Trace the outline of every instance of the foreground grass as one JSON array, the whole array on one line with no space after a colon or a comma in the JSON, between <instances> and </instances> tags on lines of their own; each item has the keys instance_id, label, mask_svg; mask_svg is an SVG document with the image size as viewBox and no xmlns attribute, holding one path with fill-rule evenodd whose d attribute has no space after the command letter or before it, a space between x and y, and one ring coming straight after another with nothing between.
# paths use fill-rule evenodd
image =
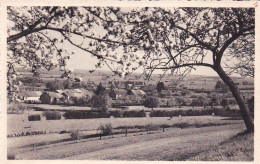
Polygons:
<instances>
[{"instance_id":1,"label":"foreground grass","mask_svg":"<svg viewBox=\"0 0 260 164\"><path fill-rule=\"evenodd\" d=\"M190 158L189 158L185 160L192 161L253 161L254 159L254 133L240 133L234 137L224 142L223 142L218 146L217 147L205 152L200 153Z\"/></svg>"},{"instance_id":2,"label":"foreground grass","mask_svg":"<svg viewBox=\"0 0 260 164\"><path fill-rule=\"evenodd\" d=\"M153 161L162 160L164 161L181 160L181 157L187 156L204 151L216 146L234 136L244 128L244 124L236 124L230 125L185 129L175 128L170 128L163 133L161 132L148 134L147 132L130 134L126 137L123 135L108 136L101 139L95 138L82 139L77 143L72 142L72 141L40 146L35 148L27 147L9 150L15 154L15 159L32 159L36 160L41 159L54 159L99 160L146 160Z\"/></svg>"}]
</instances>

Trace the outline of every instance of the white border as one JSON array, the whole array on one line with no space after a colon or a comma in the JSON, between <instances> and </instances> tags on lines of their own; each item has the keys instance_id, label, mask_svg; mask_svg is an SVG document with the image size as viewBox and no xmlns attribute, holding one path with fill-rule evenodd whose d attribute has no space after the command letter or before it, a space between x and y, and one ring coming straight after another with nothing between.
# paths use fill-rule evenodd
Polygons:
<instances>
[{"instance_id":1,"label":"white border","mask_svg":"<svg viewBox=\"0 0 260 164\"><path fill-rule=\"evenodd\" d=\"M6 107L7 103L6 82L6 40L7 36L6 29L6 6L73 6L107 6L130 7L142 7L146 6L151 7L254 7L254 5L258 1L194 1L190 2L186 1L154 1L144 0L140 2L131 0L133 1L121 0L123 1L109 0L106 1L102 0L95 0L97 1L89 0L24 0L3 0L1 6L1 25L0 30L2 39L1 42L1 80L1 110L2 108L1 115L2 113L0 124L0 144L1 148L0 155L0 163L26 163L24 164L33 163L37 164L45 162L52 163L62 163L66 164L74 162L79 163L93 163L97 164L104 163L111 164L118 163L155 163L172 163L169 161L165 162L151 161L147 162L141 161L96 161L90 160L72 161L56 160L52 161L48 160L29 161L25 160L17 161L6 160L7 154L7 139L6 134L7 130L7 120ZM254 162L228 162L229 164L238 163L260 163L260 152L259 147L260 143L259 126L260 111L259 106L258 100L260 99L259 95L260 91L260 80L258 70L260 70L260 41L260 2L258 2L258 7L256 7L256 18L255 16L256 24L256 39L255 70L255 129L254 150L255 148L254 157ZM213 163L211 162L183 162L179 161L174 163ZM219 163L228 163L226 162L216 162Z\"/></svg>"}]
</instances>

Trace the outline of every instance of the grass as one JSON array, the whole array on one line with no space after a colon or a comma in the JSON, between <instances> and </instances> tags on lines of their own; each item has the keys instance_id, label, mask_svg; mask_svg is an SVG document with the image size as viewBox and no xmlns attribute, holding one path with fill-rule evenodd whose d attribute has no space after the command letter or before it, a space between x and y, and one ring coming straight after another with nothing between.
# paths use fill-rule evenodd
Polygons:
<instances>
[{"instance_id":1,"label":"grass","mask_svg":"<svg viewBox=\"0 0 260 164\"><path fill-rule=\"evenodd\" d=\"M178 118L180 117L175 117L171 119L165 117L159 118L161 117L151 118L146 117L140 118L100 118L96 119L74 120L63 120L65 119L57 120L43 120L34 122L30 122L27 120L28 114L20 114L18 115L8 115L7 119L8 119L7 125L8 127L8 134L20 133L25 132L23 133L34 131L46 131L52 133L58 133L65 130L68 131L75 129L84 130L96 130L100 124L106 124L111 123L114 129L121 126L144 126L148 124L153 124L160 125L164 124L169 125L186 123L190 125L203 124L210 124L217 123L215 124L224 123L242 123L242 120L221 120L226 117L206 116L196 116L184 117ZM25 128L29 126L31 128Z\"/></svg>"},{"instance_id":2,"label":"grass","mask_svg":"<svg viewBox=\"0 0 260 164\"><path fill-rule=\"evenodd\" d=\"M243 124L243 120L226 120L222 121L223 117L205 116L191 116L193 117L171 118L173 119L165 118L115 118L98 119L80 120L56 120L46 121L48 120L37 122L39 123L34 122L31 124L31 128L23 128L25 122L16 122L16 124L12 124L12 128L19 128L24 131L43 130L49 130L50 134L40 135L27 136L23 137L16 137L8 138L8 147L13 148L22 147L30 145L42 145L56 143L60 143L65 142L70 140L69 134L71 130L75 129L79 129L83 134L83 138L88 138L97 137L97 128L101 125L109 124L110 122L114 130L114 134L123 134L124 136L125 130L123 129L128 129L128 133L135 133L145 131L153 131L153 129L157 129L161 132L164 128L175 129L179 129L196 128L214 126L221 126L234 124ZM12 123L18 120L14 120L9 122ZM168 129L163 130L168 131Z\"/></svg>"},{"instance_id":3,"label":"grass","mask_svg":"<svg viewBox=\"0 0 260 164\"><path fill-rule=\"evenodd\" d=\"M219 146L208 151L203 152L196 155L190 158L189 158L185 160L194 161L253 161L254 159L254 133L244 133L246 132L238 134L234 137L231 138L226 141L222 142Z\"/></svg>"},{"instance_id":4,"label":"grass","mask_svg":"<svg viewBox=\"0 0 260 164\"><path fill-rule=\"evenodd\" d=\"M113 137L108 137L101 140L97 139L85 139L81 140L77 143L67 142L63 143L53 144L32 150L33 149L22 149L15 153L23 159L59 159L63 158L80 160L85 159L92 160L90 159L101 160L105 159L108 160L151 160L155 161L160 160L177 160L179 157L199 151L207 150L218 145L222 142L237 134L241 129L241 125L227 125L225 126L221 126L186 129L176 129L174 128L167 130L163 133L148 134L145 132L140 135L129 135L128 137L117 135Z\"/></svg>"}]
</instances>

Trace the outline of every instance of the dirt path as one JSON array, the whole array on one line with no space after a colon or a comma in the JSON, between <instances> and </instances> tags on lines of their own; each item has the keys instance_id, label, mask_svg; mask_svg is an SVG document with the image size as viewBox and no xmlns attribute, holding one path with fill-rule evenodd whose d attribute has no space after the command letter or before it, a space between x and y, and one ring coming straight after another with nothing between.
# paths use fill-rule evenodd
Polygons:
<instances>
[{"instance_id":1,"label":"dirt path","mask_svg":"<svg viewBox=\"0 0 260 164\"><path fill-rule=\"evenodd\" d=\"M242 131L244 124L235 124L237 125L232 125L200 128L182 129L169 129L164 133L158 133L150 134L142 133L138 135L125 137L121 136L115 136L115 138L110 138L99 140L84 140L79 143L67 143L55 145L54 144L49 147L43 147L38 149L22 151L18 155L23 159L71 159L80 160L84 159L95 160L163 160L180 160L188 156L208 149L215 146Z\"/></svg>"}]
</instances>

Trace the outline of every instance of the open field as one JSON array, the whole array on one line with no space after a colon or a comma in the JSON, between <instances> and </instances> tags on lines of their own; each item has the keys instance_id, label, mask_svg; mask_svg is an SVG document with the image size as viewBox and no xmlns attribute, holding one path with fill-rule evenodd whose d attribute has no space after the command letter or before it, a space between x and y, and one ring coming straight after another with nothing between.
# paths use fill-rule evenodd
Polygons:
<instances>
[{"instance_id":1,"label":"open field","mask_svg":"<svg viewBox=\"0 0 260 164\"><path fill-rule=\"evenodd\" d=\"M165 132L147 134L146 132L134 134L132 134L127 137L120 135L116 135L113 137L109 136L101 140L93 138L80 140L79 143L73 143L72 141L41 146L35 148L29 147L9 150L19 158L24 159L75 159L80 160L84 159L107 160L183 160L185 157L205 151L217 146L222 142L234 136L245 129L244 124L237 124L235 125L231 125L207 127L202 128L180 129L173 128L169 129Z\"/></svg>"},{"instance_id":2,"label":"open field","mask_svg":"<svg viewBox=\"0 0 260 164\"><path fill-rule=\"evenodd\" d=\"M186 123L190 125L199 124L227 124L242 123L242 120L232 120L225 117L211 116L198 116L178 117L174 117L171 119L168 117L158 117L150 118L152 117L136 118L104 118L90 119L86 119L70 120L72 119L64 120L50 120L32 121L28 121L28 113L22 114L8 114L8 129L7 133L9 134L16 133L38 131L46 131L50 133L55 132L59 132L65 130L71 130L75 129L84 130L95 130L101 125L111 123L112 127L114 128L122 126L137 126L135 125L143 126L149 124L161 125L164 124L168 125ZM41 113L39 112L32 112L35 113Z\"/></svg>"}]
</instances>

